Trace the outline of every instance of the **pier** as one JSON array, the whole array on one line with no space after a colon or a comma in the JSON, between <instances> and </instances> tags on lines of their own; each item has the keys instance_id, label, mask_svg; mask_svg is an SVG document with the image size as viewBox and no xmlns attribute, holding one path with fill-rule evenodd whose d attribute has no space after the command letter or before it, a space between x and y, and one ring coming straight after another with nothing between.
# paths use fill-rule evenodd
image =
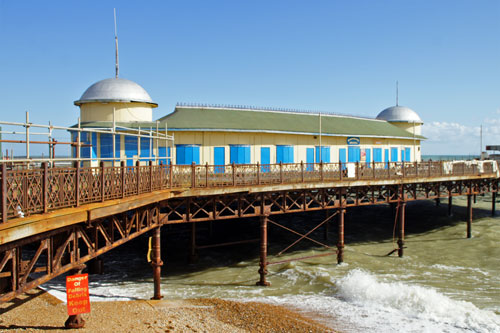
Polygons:
<instances>
[{"instance_id":1,"label":"pier","mask_svg":"<svg viewBox=\"0 0 500 333\"><path fill-rule=\"evenodd\" d=\"M0 277L0 301L4 302L61 274L81 270L88 261L147 232L152 236L153 299L161 299L160 281L162 267L160 230L163 225L185 223L192 225L190 254L197 256L196 222L236 219L252 217L260 219L260 258L258 285L263 286L270 284L266 277L268 265L276 263L267 260L267 226L272 224L296 235L298 239L283 252L299 241L308 240L326 248L326 252L319 255L336 255L338 264L348 260L344 255L344 218L350 207L389 204L395 207L398 230L398 255L403 257L405 230L405 206L408 201L448 199L450 213L454 196L467 196L466 237L471 237L473 215L472 204L474 196L492 192L492 215L495 211L495 200L498 189L498 167L496 161L469 161L453 162L431 161L427 162L318 163L227 165L154 165L118 166L82 167L76 162L73 167L60 167L44 162L39 166L15 166L10 161L1 164ZM326 210L326 218L309 232L302 234L272 220L274 215ZM308 236L315 230L335 222L338 228L337 246L332 248ZM230 240L218 246L250 242Z\"/></svg>"}]
</instances>

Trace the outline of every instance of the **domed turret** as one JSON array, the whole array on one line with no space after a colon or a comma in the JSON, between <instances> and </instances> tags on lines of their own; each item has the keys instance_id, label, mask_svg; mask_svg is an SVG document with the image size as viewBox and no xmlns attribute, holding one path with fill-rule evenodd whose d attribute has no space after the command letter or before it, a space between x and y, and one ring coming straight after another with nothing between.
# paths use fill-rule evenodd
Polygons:
<instances>
[{"instance_id":1,"label":"domed turret","mask_svg":"<svg viewBox=\"0 0 500 333\"><path fill-rule=\"evenodd\" d=\"M409 108L408 107L396 105L385 109L381 112L379 114L375 119L385 120L391 122L406 122L411 123L422 124L423 122L416 112Z\"/></svg>"},{"instance_id":2,"label":"domed turret","mask_svg":"<svg viewBox=\"0 0 500 333\"><path fill-rule=\"evenodd\" d=\"M132 81L121 78L111 78L99 81L90 86L83 94L80 99L73 103L80 107L80 116L82 122L106 121L113 121L113 113L116 121L123 122L141 121L152 122L152 109L158 106L151 98L144 88Z\"/></svg>"},{"instance_id":3,"label":"domed turret","mask_svg":"<svg viewBox=\"0 0 500 333\"><path fill-rule=\"evenodd\" d=\"M376 119L388 121L394 125L411 133L417 135L421 135L421 127L423 122L416 112L409 108L408 107L396 105L385 109L379 113Z\"/></svg>"}]
</instances>

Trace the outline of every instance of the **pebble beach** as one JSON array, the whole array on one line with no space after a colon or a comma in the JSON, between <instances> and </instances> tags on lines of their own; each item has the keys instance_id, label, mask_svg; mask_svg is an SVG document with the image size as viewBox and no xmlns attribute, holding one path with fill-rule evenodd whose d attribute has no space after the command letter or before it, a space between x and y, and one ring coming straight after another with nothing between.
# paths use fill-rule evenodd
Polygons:
<instances>
[{"instance_id":1,"label":"pebble beach","mask_svg":"<svg viewBox=\"0 0 500 333\"><path fill-rule=\"evenodd\" d=\"M66 304L53 296L39 289L35 289L10 302L2 304L0 308L0 332L66 332L70 331L85 332L222 332L331 332L334 331L316 321L283 307L254 302L244 303L218 299L156 300L147 300L96 302L91 303L91 312L81 315L85 321L85 327L77 330L68 330L64 328L64 323L67 318Z\"/></svg>"}]
</instances>

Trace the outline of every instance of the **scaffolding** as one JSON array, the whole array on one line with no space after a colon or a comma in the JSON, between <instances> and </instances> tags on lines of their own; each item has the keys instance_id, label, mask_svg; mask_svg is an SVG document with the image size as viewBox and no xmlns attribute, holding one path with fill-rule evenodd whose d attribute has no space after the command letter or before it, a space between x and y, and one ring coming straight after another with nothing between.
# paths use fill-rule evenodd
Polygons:
<instances>
[{"instance_id":1,"label":"scaffolding","mask_svg":"<svg viewBox=\"0 0 500 333\"><path fill-rule=\"evenodd\" d=\"M122 161L151 161L157 165L163 160L171 164L171 154L174 144L174 136L168 134L167 123L162 129L158 120L146 128L142 127L134 128L130 126L117 125L113 120L111 127L82 127L79 117L78 124L72 127L57 126L52 124L36 124L29 121L29 112L26 112L26 122L14 122L0 121L0 148L3 143L12 144L24 144L26 152L24 156L19 155L15 156L12 147L10 154L8 148L5 154L0 154L0 163L9 163L13 165L36 164L47 162L52 165L59 164L66 165L72 162L81 162L86 165L97 165L102 161L112 165L118 165ZM98 153L97 142L92 142L88 139L82 141L82 133L88 138L93 136L91 133L111 135L112 139L112 156L103 156ZM121 137L131 137L137 138L137 155L129 156L122 154L117 154L116 139ZM32 154L32 145L48 145L48 157ZM56 157L56 149L57 145L69 146L73 149L69 155ZM141 139L149 140L149 156L141 156ZM70 139L66 141L58 141L55 137L56 131L63 131L66 135L70 134ZM89 155L83 157L82 148L89 148ZM160 147L165 147L165 156L159 156ZM47 140L33 140L35 136L47 137ZM46 130L46 132L40 131L36 132L34 129ZM96 150L94 155L92 149Z\"/></svg>"}]
</instances>

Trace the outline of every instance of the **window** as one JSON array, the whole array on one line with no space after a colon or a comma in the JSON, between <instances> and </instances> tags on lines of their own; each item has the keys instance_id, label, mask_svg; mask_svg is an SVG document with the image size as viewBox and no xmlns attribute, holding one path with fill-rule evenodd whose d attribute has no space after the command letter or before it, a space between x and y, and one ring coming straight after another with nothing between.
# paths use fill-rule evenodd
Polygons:
<instances>
[{"instance_id":1,"label":"window","mask_svg":"<svg viewBox=\"0 0 500 333\"><path fill-rule=\"evenodd\" d=\"M126 164L128 166L133 166L134 164L133 157L137 155L138 155L138 141L137 137L133 136L125 136L125 155L127 159Z\"/></svg>"},{"instance_id":2,"label":"window","mask_svg":"<svg viewBox=\"0 0 500 333\"><path fill-rule=\"evenodd\" d=\"M169 147L160 147L162 146L158 147L159 151L159 158L158 163L162 163L163 165L170 164L170 159L168 159L166 158L171 156L171 148Z\"/></svg>"}]
</instances>

